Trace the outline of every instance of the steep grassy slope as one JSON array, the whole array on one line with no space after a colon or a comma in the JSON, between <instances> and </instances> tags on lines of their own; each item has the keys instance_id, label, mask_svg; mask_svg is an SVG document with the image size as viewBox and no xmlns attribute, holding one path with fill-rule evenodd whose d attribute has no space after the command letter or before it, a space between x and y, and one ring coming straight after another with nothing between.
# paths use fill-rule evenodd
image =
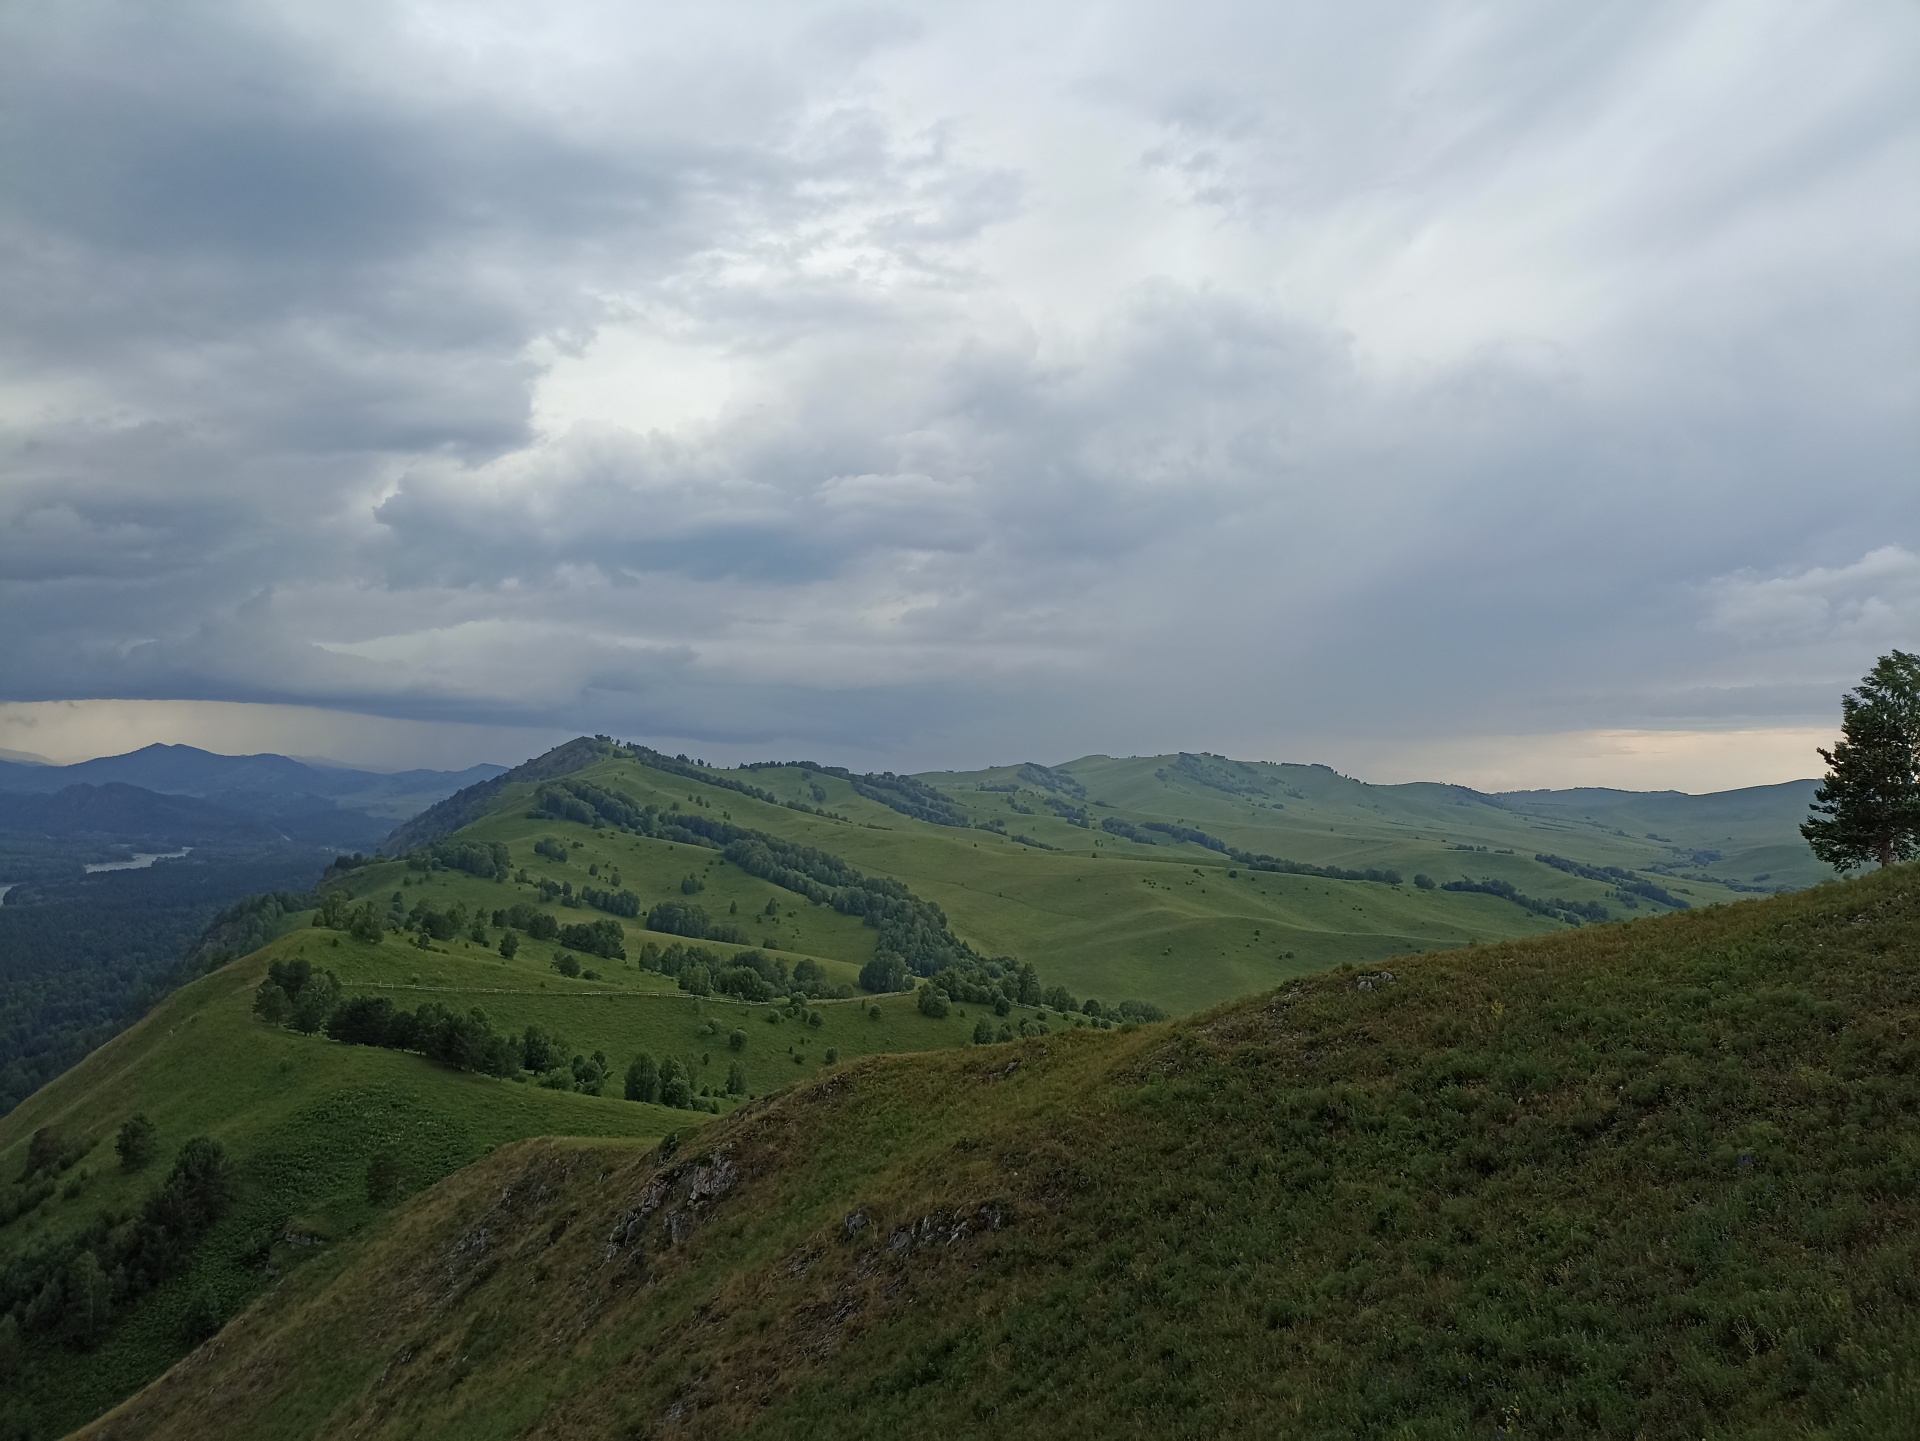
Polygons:
<instances>
[{"instance_id":1,"label":"steep grassy slope","mask_svg":"<svg viewBox=\"0 0 1920 1441\"><path fill-rule=\"evenodd\" d=\"M302 1257L357 1229L377 1211L366 1199L365 1174L370 1157L385 1149L401 1155L407 1189L425 1186L504 1142L531 1135L567 1134L651 1138L688 1121L686 1113L456 1074L409 1055L348 1047L263 1026L249 1012L253 989L271 956L308 943L314 932L302 931L191 984L0 1120L0 1182L13 1183L23 1170L28 1139L47 1125L88 1147L51 1196L0 1231L0 1264L60 1245L100 1215L136 1212L188 1137L218 1139L239 1164L243 1184L239 1202L197 1249L187 1270L130 1305L97 1349L79 1351L31 1336L18 1373L7 1379L8 1415L31 1417L40 1434L58 1435L143 1385L192 1344L195 1307L228 1315ZM162 1149L152 1164L132 1174L119 1168L112 1144L117 1127L138 1111L157 1125Z\"/></svg>"},{"instance_id":2,"label":"steep grassy slope","mask_svg":"<svg viewBox=\"0 0 1920 1441\"><path fill-rule=\"evenodd\" d=\"M1787 897L1313 976L1183 1023L845 1065L654 1152L533 1141L499 1151L300 1271L187 1361L86 1433L98 1437L791 1435L1877 1437L1912 1434L1920 1382L1920 870L1909 868Z\"/></svg>"},{"instance_id":3,"label":"steep grassy slope","mask_svg":"<svg viewBox=\"0 0 1920 1441\"><path fill-rule=\"evenodd\" d=\"M804 1010L687 996L664 978L606 962L603 977L568 979L550 969L557 945L529 940L511 962L463 937L423 951L397 932L371 943L301 924L266 947L176 992L138 1024L0 1118L0 1216L12 1216L30 1137L45 1126L88 1148L42 1200L0 1227L0 1267L68 1243L103 1214L136 1213L188 1137L211 1135L237 1160L243 1180L242 1199L195 1253L191 1268L121 1310L102 1345L81 1351L32 1334L18 1375L0 1355L0 1429L14 1411L30 1416L41 1434L58 1434L133 1392L188 1348L195 1312L228 1315L290 1266L365 1224L378 1210L366 1200L365 1171L372 1155L389 1149L402 1157L409 1188L422 1187L506 1141L539 1135L653 1138L706 1117L621 1100L621 1075L637 1052L678 1059L722 1108L730 1067L741 1067L748 1095L763 1094L816 1071L830 1058L966 1043L981 1013L961 1006L943 1020L920 1015L911 995L818 1002ZM388 995L407 1010L434 1000L462 1013L477 1005L506 1034L537 1024L581 1055L603 1052L614 1072L604 1097L562 1092L448 1071L414 1055L350 1047L268 1026L251 1014L252 994L272 962L297 957L337 974L346 994ZM528 889L443 870L422 875L391 861L350 874L361 894L482 910L535 894ZM849 918L801 902L795 915L769 919L790 943L871 950L871 935ZM116 1128L138 1111L157 1124L163 1149L152 1165L133 1174L120 1170L111 1145ZM580 834L584 844L566 870L584 881L589 847L641 875L645 868L605 834L505 817L502 828ZM712 858L687 846L656 845L662 890ZM824 963L849 982L856 967L829 957ZM728 881L717 877L705 900L727 894ZM0 1313L25 1299L0 1294Z\"/></svg>"}]
</instances>

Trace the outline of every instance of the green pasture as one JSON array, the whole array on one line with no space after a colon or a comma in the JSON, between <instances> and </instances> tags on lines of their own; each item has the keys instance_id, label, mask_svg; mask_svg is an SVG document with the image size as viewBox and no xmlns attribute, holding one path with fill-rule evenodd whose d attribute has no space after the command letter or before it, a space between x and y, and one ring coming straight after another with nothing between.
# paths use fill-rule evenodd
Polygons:
<instances>
[{"instance_id":1,"label":"green pasture","mask_svg":"<svg viewBox=\"0 0 1920 1441\"><path fill-rule=\"evenodd\" d=\"M1909 1435L1920 1383L1920 1052L1910 1024L1919 1006L1920 872L1910 867L1798 895L1411 959L1393 971L1338 967L1182 1022L866 1061L734 1113L666 1154L529 1141L460 1173L265 1296L196 1372L170 1375L87 1435L156 1438L381 1436L1137 1436L1847 1438ZM454 1249L486 1227L486 1265Z\"/></svg>"},{"instance_id":2,"label":"green pasture","mask_svg":"<svg viewBox=\"0 0 1920 1441\"><path fill-rule=\"evenodd\" d=\"M931 777L979 823L1003 823L1010 833L923 824L858 795L841 779L787 767L716 773L811 806L816 785L840 819L801 812L620 758L600 761L577 776L665 809L675 805L837 853L868 873L896 877L944 908L957 932L984 952L1033 962L1046 982L1113 1004L1132 997L1185 1013L1311 970L1565 929L1495 896L1416 888L1412 877L1507 881L1533 897L1604 903L1621 920L1663 911L1655 902L1621 903L1607 886L1536 862L1543 850L1596 866L1640 867L1676 857L1677 849L1572 816L1522 814L1449 786L1370 787L1318 767L1217 763L1258 795L1232 794L1187 775L1174 756L1119 761L1093 757L1057 769L1083 785L1087 798L1057 797L1084 809L1092 825L1084 830L1047 808L1047 792L1027 785L1014 794L979 788L1016 782L1017 768ZM742 872L710 850L526 816L533 786L518 786L464 835L502 842L531 877L600 885L614 872L643 902L690 899L788 962L811 955L847 979L872 952L874 934L855 921ZM1197 843L1138 844L1098 830L1105 816L1188 825L1243 849L1321 865L1400 870L1401 885L1249 872ZM531 897L530 889L433 875L430 892L493 908ZM1654 877L1689 905L1708 905L1743 895L1708 880ZM355 894L383 897L402 884L396 864L348 878ZM1756 811L1720 826L1780 836L1778 820ZM543 836L565 840L570 860L559 866L531 850ZM538 970L551 962L552 947L522 949L523 963ZM680 883L694 874L706 889L686 897ZM651 937L630 922L628 951ZM770 899L777 916L760 924Z\"/></svg>"}]
</instances>

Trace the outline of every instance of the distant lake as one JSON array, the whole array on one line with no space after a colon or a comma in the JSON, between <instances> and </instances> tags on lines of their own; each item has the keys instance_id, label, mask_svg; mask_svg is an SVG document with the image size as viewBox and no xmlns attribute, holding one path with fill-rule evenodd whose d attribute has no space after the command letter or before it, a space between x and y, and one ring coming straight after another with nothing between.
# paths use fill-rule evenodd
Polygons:
<instances>
[{"instance_id":1,"label":"distant lake","mask_svg":"<svg viewBox=\"0 0 1920 1441\"><path fill-rule=\"evenodd\" d=\"M169 853L135 853L131 860L106 863L87 864L84 868L87 874L149 868L158 860L180 858L188 854L192 847ZM4 898L4 888L0 888L0 898Z\"/></svg>"}]
</instances>

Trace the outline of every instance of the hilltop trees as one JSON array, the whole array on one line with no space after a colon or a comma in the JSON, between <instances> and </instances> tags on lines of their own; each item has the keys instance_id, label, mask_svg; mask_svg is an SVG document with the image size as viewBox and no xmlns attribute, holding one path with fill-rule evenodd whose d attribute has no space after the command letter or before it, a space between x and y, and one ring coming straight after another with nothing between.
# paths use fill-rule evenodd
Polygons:
<instances>
[{"instance_id":1,"label":"hilltop trees","mask_svg":"<svg viewBox=\"0 0 1920 1441\"><path fill-rule=\"evenodd\" d=\"M1842 738L1833 749L1818 752L1831 768L1816 793L1811 814L1800 830L1818 858L1844 872L1873 861L1884 867L1920 853L1920 656L1896 650L1881 658L1856 690L1842 697Z\"/></svg>"}]
</instances>

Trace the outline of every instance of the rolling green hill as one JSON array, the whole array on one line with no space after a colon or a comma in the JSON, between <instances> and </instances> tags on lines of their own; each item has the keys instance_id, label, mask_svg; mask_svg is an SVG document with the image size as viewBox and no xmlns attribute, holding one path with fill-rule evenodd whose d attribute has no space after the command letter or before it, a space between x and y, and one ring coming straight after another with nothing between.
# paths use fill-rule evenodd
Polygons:
<instances>
[{"instance_id":1,"label":"rolling green hill","mask_svg":"<svg viewBox=\"0 0 1920 1441\"><path fill-rule=\"evenodd\" d=\"M1182 1022L848 1063L656 1149L535 1140L498 1150L294 1273L235 1325L85 1434L101 1437L518 1436L1394 1436L1882 1437L1911 1434L1920 1392L1920 867L1796 895L1316 975Z\"/></svg>"},{"instance_id":2,"label":"rolling green hill","mask_svg":"<svg viewBox=\"0 0 1920 1441\"><path fill-rule=\"evenodd\" d=\"M804 763L722 770L585 737L438 804L396 832L393 855L345 862L328 873L326 911L176 993L139 1024L0 1119L0 1309L25 1327L0 1341L9 1405L48 1434L78 1424L144 1384L249 1299L340 1255L388 1203L369 1199L368 1161L384 1152L400 1161L402 1193L419 1191L512 1141L553 1135L641 1146L876 1054L1032 1043L1077 1050L1125 1015L1192 1012L1345 964L1399 970L1413 954L1498 939L1605 945L1597 918L1661 915L1742 895L1709 878L1706 839L1751 847L1783 833L1776 799L1749 799L1702 818L1681 800L1635 799L1670 812L1651 838L1608 796L1497 798L1441 786L1369 787L1318 767L1264 766L1186 755L924 777L862 776ZM270 969L298 960L336 977L341 997L483 1014L486 1030L514 1041L533 1026L559 1045L559 1067L497 1078L269 1024L251 1006ZM189 1138L214 1138L233 1163L238 1198L153 1286L115 1268ZM693 1111L625 1100L626 1064L641 1052L685 1068ZM144 1171L120 1170L111 1140L136 1111L157 1125L161 1153ZM917 980L938 970L954 1004L923 1008L914 992L867 989ZM37 1133L60 1141L60 1165L34 1172L27 1155ZM904 1115L886 1145L916 1155L923 1144ZM75 1330L90 1287L100 1289L99 1324ZM941 1075L964 1089L973 1073L958 1058ZM542 1155L593 1157L574 1140ZM80 1251L106 1259L91 1281Z\"/></svg>"},{"instance_id":3,"label":"rolling green hill","mask_svg":"<svg viewBox=\"0 0 1920 1441\"><path fill-rule=\"evenodd\" d=\"M804 764L714 770L582 739L487 784L483 809L462 793L402 829L408 846L449 831L509 845L516 856L554 825L528 821L523 810L541 783L561 773L661 808L673 807L832 852L869 874L895 878L942 908L958 934L986 953L1033 961L1048 982L1111 1004L1130 997L1187 1012L1332 964L1381 961L1419 951L1566 929L1567 921L1490 893L1442 889L1491 882L1535 901L1594 908L1617 920L1830 879L1806 854L1793 828L1806 809L1801 786L1716 797L1628 797L1661 818L1656 836L1626 828L1647 818L1600 804L1623 793L1550 793L1504 798L1442 785L1370 786L1320 767L1238 762L1191 754L925 775L957 824L937 824L903 813L864 778ZM613 864L647 905L675 897L682 872L715 858L653 840L610 841L604 833L582 853L586 864ZM873 933L803 904L772 939L787 950L860 964L871 955ZM749 920L779 890L720 862L715 896ZM1398 884L1258 869L1215 847L1337 871L1394 873ZM1713 874L1729 857L1765 852L1774 868L1760 881ZM1154 824L1207 838L1186 841Z\"/></svg>"}]
</instances>

